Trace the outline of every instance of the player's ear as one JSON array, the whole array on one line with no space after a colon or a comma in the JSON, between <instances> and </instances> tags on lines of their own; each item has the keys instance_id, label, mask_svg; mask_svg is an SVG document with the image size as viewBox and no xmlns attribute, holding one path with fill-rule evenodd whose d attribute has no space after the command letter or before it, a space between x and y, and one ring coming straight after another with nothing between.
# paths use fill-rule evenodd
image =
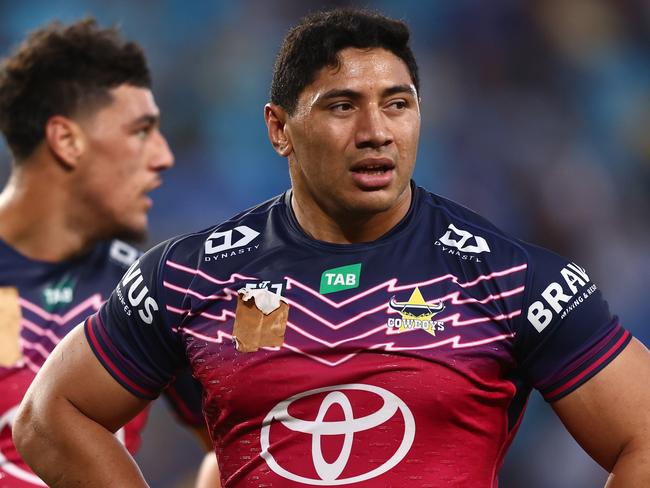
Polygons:
<instances>
[{"instance_id":1,"label":"player's ear","mask_svg":"<svg viewBox=\"0 0 650 488\"><path fill-rule=\"evenodd\" d=\"M271 103L267 103L264 108L264 115L270 141L273 147L278 154L283 157L287 157L293 150L290 138L286 130L286 123L288 116L285 110L281 107Z\"/></svg>"},{"instance_id":2,"label":"player's ear","mask_svg":"<svg viewBox=\"0 0 650 488\"><path fill-rule=\"evenodd\" d=\"M70 168L75 168L85 146L82 129L74 120L60 115L56 115L49 118L45 127L45 140L50 150L62 164Z\"/></svg>"}]
</instances>

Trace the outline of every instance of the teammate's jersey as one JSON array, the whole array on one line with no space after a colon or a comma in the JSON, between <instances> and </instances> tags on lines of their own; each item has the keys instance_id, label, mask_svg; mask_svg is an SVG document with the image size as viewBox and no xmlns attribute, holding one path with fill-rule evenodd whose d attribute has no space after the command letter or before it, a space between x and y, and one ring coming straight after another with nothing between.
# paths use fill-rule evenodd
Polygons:
<instances>
[{"instance_id":1,"label":"teammate's jersey","mask_svg":"<svg viewBox=\"0 0 650 488\"><path fill-rule=\"evenodd\" d=\"M154 398L179 368L188 363L204 389L204 409L226 487L271 486L448 487L493 487L504 455L518 426L530 390L537 387L548 401L555 401L577 388L609 363L629 342L630 336L611 314L585 269L550 252L512 238L467 209L414 186L412 205L404 219L386 235L371 243L343 245L314 241L301 230L290 207L290 191L207 231L176 238L154 248L129 269L105 306L86 322L86 335L99 360L124 387L143 398ZM264 288L281 295L290 308L279 347L260 332L257 352L240 352L241 344L232 339L239 289Z\"/></svg>"},{"instance_id":2,"label":"teammate's jersey","mask_svg":"<svg viewBox=\"0 0 650 488\"><path fill-rule=\"evenodd\" d=\"M137 250L119 241L98 245L88 256L60 263L50 263L31 260L18 253L4 242L0 241L0 392L0 487L7 488L45 486L24 463L16 451L11 438L11 427L19 404L38 371L57 343L73 328L91 314L96 312L109 295L124 272L140 256ZM200 411L200 393L189 374L181 376L170 393L177 416L192 425L200 425L202 418ZM131 452L135 452L140 442L140 432L146 420L145 411L116 434Z\"/></svg>"}]
</instances>

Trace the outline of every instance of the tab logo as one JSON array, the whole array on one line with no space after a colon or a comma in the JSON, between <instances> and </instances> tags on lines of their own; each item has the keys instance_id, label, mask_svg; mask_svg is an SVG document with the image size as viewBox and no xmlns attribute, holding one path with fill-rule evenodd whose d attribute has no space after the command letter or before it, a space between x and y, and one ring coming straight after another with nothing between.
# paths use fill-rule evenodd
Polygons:
<instances>
[{"instance_id":1,"label":"tab logo","mask_svg":"<svg viewBox=\"0 0 650 488\"><path fill-rule=\"evenodd\" d=\"M49 284L43 290L43 298L46 310L51 311L59 305L66 305L72 303L74 292L74 280L67 276L64 276L59 283Z\"/></svg>"},{"instance_id":2,"label":"tab logo","mask_svg":"<svg viewBox=\"0 0 650 488\"><path fill-rule=\"evenodd\" d=\"M205 243L205 261L215 260L221 258L227 258L239 254L243 254L259 247L259 244L252 246L247 246L261 234L247 226L238 226L233 229L225 231L214 231L208 238ZM211 256L216 254L218 256Z\"/></svg>"},{"instance_id":3,"label":"tab logo","mask_svg":"<svg viewBox=\"0 0 650 488\"><path fill-rule=\"evenodd\" d=\"M354 264L330 269L324 271L321 276L320 288L319 290L320 294L326 294L359 287L361 266L361 263Z\"/></svg>"}]
</instances>

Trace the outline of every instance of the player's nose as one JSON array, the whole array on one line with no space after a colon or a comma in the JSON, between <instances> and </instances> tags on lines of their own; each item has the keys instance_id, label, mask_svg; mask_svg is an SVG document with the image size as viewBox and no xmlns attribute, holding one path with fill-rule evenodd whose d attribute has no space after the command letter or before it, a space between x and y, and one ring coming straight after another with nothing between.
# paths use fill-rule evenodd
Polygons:
<instances>
[{"instance_id":1,"label":"player's nose","mask_svg":"<svg viewBox=\"0 0 650 488\"><path fill-rule=\"evenodd\" d=\"M367 147L378 148L391 143L393 139L387 123L386 119L379 106L373 105L360 111L357 124L355 138L355 143L358 148L363 148Z\"/></svg>"},{"instance_id":2,"label":"player's nose","mask_svg":"<svg viewBox=\"0 0 650 488\"><path fill-rule=\"evenodd\" d=\"M156 150L153 158L152 159L152 168L158 171L162 171L173 166L175 160L173 154L165 137L161 132L157 131L156 136Z\"/></svg>"}]
</instances>

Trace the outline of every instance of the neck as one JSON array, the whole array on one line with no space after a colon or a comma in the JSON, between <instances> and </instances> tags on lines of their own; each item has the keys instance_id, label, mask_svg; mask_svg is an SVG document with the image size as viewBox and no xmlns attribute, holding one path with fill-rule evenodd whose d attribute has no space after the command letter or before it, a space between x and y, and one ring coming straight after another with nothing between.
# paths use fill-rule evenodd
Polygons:
<instances>
[{"instance_id":1,"label":"neck","mask_svg":"<svg viewBox=\"0 0 650 488\"><path fill-rule=\"evenodd\" d=\"M386 210L375 212L357 212L346 210L330 213L312 199L308 198L302 198L294 191L292 195L291 205L297 220L304 232L315 240L338 244L349 244L369 242L376 240L388 232L400 222L407 214L411 203L412 193L410 184L393 206Z\"/></svg>"},{"instance_id":2,"label":"neck","mask_svg":"<svg viewBox=\"0 0 650 488\"><path fill-rule=\"evenodd\" d=\"M80 206L74 199L75 192L68 187L70 178L66 178L66 174L58 174L60 169L30 161L22 164L14 169L9 181L0 196L0 238L19 252L32 259L54 262L62 261L87 252L96 241L92 236L90 227L79 225L82 220L76 214Z\"/></svg>"}]
</instances>

